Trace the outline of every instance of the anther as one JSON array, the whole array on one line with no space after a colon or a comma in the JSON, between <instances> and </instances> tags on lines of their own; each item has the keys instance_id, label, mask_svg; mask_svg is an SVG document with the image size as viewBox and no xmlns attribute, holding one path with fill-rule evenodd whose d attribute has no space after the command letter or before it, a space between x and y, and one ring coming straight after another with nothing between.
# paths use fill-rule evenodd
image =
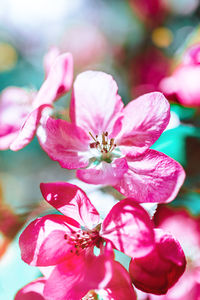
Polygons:
<instances>
[{"instance_id":1,"label":"anther","mask_svg":"<svg viewBox=\"0 0 200 300\"><path fill-rule=\"evenodd\" d=\"M68 237L66 233L64 236L64 239L67 239Z\"/></svg>"}]
</instances>

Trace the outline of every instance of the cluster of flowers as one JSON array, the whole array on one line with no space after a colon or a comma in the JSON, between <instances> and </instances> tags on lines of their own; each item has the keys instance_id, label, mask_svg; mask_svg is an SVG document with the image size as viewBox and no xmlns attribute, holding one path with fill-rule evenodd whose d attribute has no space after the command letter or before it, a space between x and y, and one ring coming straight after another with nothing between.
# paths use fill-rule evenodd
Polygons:
<instances>
[{"instance_id":1,"label":"cluster of flowers","mask_svg":"<svg viewBox=\"0 0 200 300\"><path fill-rule=\"evenodd\" d=\"M163 203L172 201L176 196L185 178L184 170L176 161L160 152L150 149L166 127L170 117L169 103L161 93L155 92L144 95L131 102L125 107L118 93L117 84L110 75L102 72L87 71L79 74L73 85L70 107L70 122L53 117L53 103L71 89L73 78L73 60L69 53L60 55L56 49L52 49L45 57L45 66L46 78L39 91L34 93L18 88L8 88L1 94L0 111L1 121L0 149L19 150L28 144L36 133L41 146L52 159L58 161L63 168L76 169L76 174L79 179L90 184L110 185L126 197L114 205L104 220L101 220L99 214L85 193L78 187L69 183L61 182L41 184L41 191L44 199L62 214L48 215L37 219L28 225L19 238L22 259L28 264L39 267L45 275L20 290L16 296L16 300L32 299L37 300L62 300L97 299L99 293L103 294L103 299L134 300L136 295L132 284L144 292L156 294L164 294L174 285L185 270L186 262L184 253L178 241L170 234L154 226L148 213L139 203ZM127 255L131 259L128 271L114 259L114 249ZM10 113L15 107L15 117Z\"/></svg>"}]
</instances>

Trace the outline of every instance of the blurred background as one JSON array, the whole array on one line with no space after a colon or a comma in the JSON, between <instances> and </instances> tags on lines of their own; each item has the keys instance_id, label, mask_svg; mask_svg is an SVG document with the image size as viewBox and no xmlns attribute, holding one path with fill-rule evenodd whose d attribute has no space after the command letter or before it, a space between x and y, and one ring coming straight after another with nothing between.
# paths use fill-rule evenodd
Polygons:
<instances>
[{"instance_id":1,"label":"blurred background","mask_svg":"<svg viewBox=\"0 0 200 300\"><path fill-rule=\"evenodd\" d=\"M145 93L155 91L163 91L161 82L166 77L170 77L179 65L186 50L192 45L200 42L200 0L73 0L0 0L0 91L9 86L15 86L38 90L42 83L44 78L43 57L50 47L55 46L62 52L70 51L74 58L75 74L90 69L103 71L113 75L119 86L119 93L126 104L131 100ZM42 199L39 188L40 182L56 181L60 180L67 181L74 178L74 172L61 169L57 163L50 160L40 147L36 138L25 148L17 152L13 152L9 150L0 151L0 300L14 299L15 292L40 274L37 268L26 266L20 259L18 243L18 236L25 223L49 210ZM171 95L165 94L171 104L171 119L169 127L155 144L153 148L163 152L180 162L186 170L187 178L176 200L169 205L173 207L185 207L192 217L198 218L200 211L200 102L184 105L176 94ZM57 105L63 109L68 109L70 94L59 101Z\"/></svg>"}]
</instances>

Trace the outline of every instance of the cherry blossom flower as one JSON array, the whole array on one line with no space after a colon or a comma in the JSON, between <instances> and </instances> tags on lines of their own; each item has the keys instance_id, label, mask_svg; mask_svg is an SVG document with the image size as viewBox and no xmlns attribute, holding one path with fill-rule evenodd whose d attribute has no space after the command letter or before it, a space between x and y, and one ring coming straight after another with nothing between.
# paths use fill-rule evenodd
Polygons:
<instances>
[{"instance_id":1,"label":"cherry blossom flower","mask_svg":"<svg viewBox=\"0 0 200 300\"><path fill-rule=\"evenodd\" d=\"M154 246L154 234L151 220L147 212L138 204L127 198L117 203L111 210L102 223L98 213L84 192L76 186L65 182L58 182L56 183L41 183L41 191L45 200L64 215L47 215L37 219L28 225L20 237L19 242L22 258L25 262L31 265L44 266L56 265L68 259L74 258L75 262L81 253L85 255L92 252L95 246L101 249L105 241L110 241L114 248L132 257L138 257L143 256L150 252Z\"/></svg>"},{"instance_id":2,"label":"cherry blossom flower","mask_svg":"<svg viewBox=\"0 0 200 300\"><path fill-rule=\"evenodd\" d=\"M169 103L162 94L157 92L146 94L129 103L125 108L117 91L118 89L116 83L110 75L102 72L87 71L80 74L75 81L70 109L71 123L60 119L47 118L43 124L38 129L38 137L42 147L52 159L58 161L63 168L73 169L77 169L77 177L81 180L87 183L96 184L111 185L127 197L132 197L139 202L168 202L173 200L184 180L185 174L181 166L175 161L164 154L149 148L159 137L168 124L170 116L170 110Z\"/></svg>"},{"instance_id":3,"label":"cherry blossom flower","mask_svg":"<svg viewBox=\"0 0 200 300\"><path fill-rule=\"evenodd\" d=\"M71 53L66 53L58 56L53 48L45 57L45 62L46 78L40 89L37 93L20 88L12 87L7 88L2 92L0 100L0 150L5 150L9 148L15 151L20 149L27 145L33 138L43 114L46 109L52 107L52 103L68 91L71 87L73 76L73 63Z\"/></svg>"},{"instance_id":4,"label":"cherry blossom flower","mask_svg":"<svg viewBox=\"0 0 200 300\"><path fill-rule=\"evenodd\" d=\"M145 255L153 249L154 245L154 234L152 224L150 218L145 210L138 204L126 199L119 202L113 207L103 222L100 220L99 215L95 208L82 190L76 186L68 183L59 182L53 183L41 184L41 190L44 197L47 202L64 214L62 215L48 215L37 219L29 224L21 235L19 241L21 251L22 259L27 263L34 266L54 266L44 288L45 299L79 299L85 295L88 291L95 289L106 289L108 294L114 295L122 293L124 287L126 292L127 299L134 299L135 295L131 285L131 280L126 270L109 255L104 255L105 249L104 244L108 245L121 251L132 257L139 257ZM95 256L93 252L95 246L100 248L100 256ZM118 291L119 282L121 287ZM63 286L62 290L59 286Z\"/></svg>"},{"instance_id":5,"label":"cherry blossom flower","mask_svg":"<svg viewBox=\"0 0 200 300\"><path fill-rule=\"evenodd\" d=\"M171 95L175 95L181 104L187 106L200 106L200 87L199 83L200 71L200 44L198 44L193 46L188 49L183 57L182 61L178 67L176 68L171 76L163 79L160 84L160 88L165 94L169 96Z\"/></svg>"},{"instance_id":6,"label":"cherry blossom flower","mask_svg":"<svg viewBox=\"0 0 200 300\"><path fill-rule=\"evenodd\" d=\"M159 207L159 208L155 216L155 222L158 227L168 231L176 237L179 241L183 249L186 256L187 265L184 273L177 283L167 291L166 295L160 296L149 295L149 298L153 300L178 300L199 299L200 295L200 218L192 216L188 212L185 208L176 208L176 209L162 206L164 207Z\"/></svg>"},{"instance_id":7,"label":"cherry blossom flower","mask_svg":"<svg viewBox=\"0 0 200 300\"><path fill-rule=\"evenodd\" d=\"M178 241L173 238L172 235L165 233L160 229L155 229L156 246L150 253L143 257L139 258L135 258L131 260L129 269L134 285L139 289L145 292L156 294L165 294L171 286L172 286L176 283L185 270L186 262L184 253Z\"/></svg>"}]
</instances>

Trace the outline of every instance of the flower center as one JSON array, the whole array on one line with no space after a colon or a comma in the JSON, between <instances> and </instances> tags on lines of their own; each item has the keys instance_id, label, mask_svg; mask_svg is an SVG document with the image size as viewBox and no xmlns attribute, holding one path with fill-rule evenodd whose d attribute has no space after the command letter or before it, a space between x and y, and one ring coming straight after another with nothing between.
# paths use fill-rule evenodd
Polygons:
<instances>
[{"instance_id":1,"label":"flower center","mask_svg":"<svg viewBox=\"0 0 200 300\"><path fill-rule=\"evenodd\" d=\"M108 132L106 131L101 134L101 138L99 139L98 135L97 135L94 137L90 131L89 133L90 135L94 141L95 142L90 143L90 148L92 149L96 149L101 153L103 160L109 159L110 155L110 154L116 147L117 146L114 141L114 138L109 139L108 136Z\"/></svg>"},{"instance_id":2,"label":"flower center","mask_svg":"<svg viewBox=\"0 0 200 300\"><path fill-rule=\"evenodd\" d=\"M65 234L64 237L64 238L68 243L68 244L72 246L72 249L69 251L72 253L79 255L84 249L92 247L96 245L97 246L99 246L100 240L101 239L98 232L99 231L96 227L94 230L89 231L83 230L73 231L69 234Z\"/></svg>"}]
</instances>

